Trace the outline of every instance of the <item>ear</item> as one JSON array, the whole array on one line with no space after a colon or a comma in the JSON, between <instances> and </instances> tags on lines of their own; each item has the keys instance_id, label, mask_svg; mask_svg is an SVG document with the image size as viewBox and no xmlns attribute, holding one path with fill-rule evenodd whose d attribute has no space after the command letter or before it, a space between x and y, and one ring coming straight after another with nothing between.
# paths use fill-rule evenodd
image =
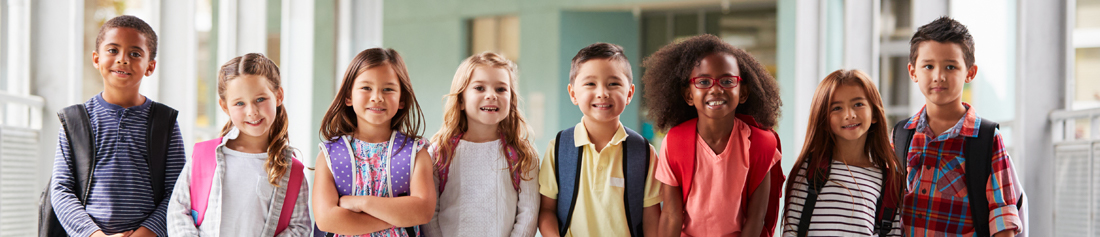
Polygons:
<instances>
[{"instance_id":1,"label":"ear","mask_svg":"<svg viewBox=\"0 0 1100 237\"><path fill-rule=\"evenodd\" d=\"M229 114L227 106L227 102L222 99L218 99L218 103L223 112L227 114L227 115Z\"/></svg>"},{"instance_id":2,"label":"ear","mask_svg":"<svg viewBox=\"0 0 1100 237\"><path fill-rule=\"evenodd\" d=\"M149 63L148 67L147 67L145 72L144 75L145 76L147 77L152 75L156 66L157 61L155 60L150 60Z\"/></svg>"},{"instance_id":3,"label":"ear","mask_svg":"<svg viewBox=\"0 0 1100 237\"><path fill-rule=\"evenodd\" d=\"M276 93L277 106L279 106L283 105L284 95L284 90L281 86Z\"/></svg>"},{"instance_id":4,"label":"ear","mask_svg":"<svg viewBox=\"0 0 1100 237\"><path fill-rule=\"evenodd\" d=\"M978 71L978 67L975 63L975 65L973 65L967 70L967 74L965 82L968 83L972 82L975 78Z\"/></svg>"},{"instance_id":5,"label":"ear","mask_svg":"<svg viewBox=\"0 0 1100 237\"><path fill-rule=\"evenodd\" d=\"M92 63L94 68L99 69L98 61L99 57L98 53L94 50L92 52Z\"/></svg>"},{"instance_id":6,"label":"ear","mask_svg":"<svg viewBox=\"0 0 1100 237\"><path fill-rule=\"evenodd\" d=\"M345 106L353 106L351 99L351 96L349 95L347 95L344 100Z\"/></svg>"},{"instance_id":7,"label":"ear","mask_svg":"<svg viewBox=\"0 0 1100 237\"><path fill-rule=\"evenodd\" d=\"M907 67L908 73L910 77L911 81L915 82L913 83L918 83L917 77L916 77L915 73L916 69L915 66L910 63L906 65L908 66Z\"/></svg>"},{"instance_id":8,"label":"ear","mask_svg":"<svg viewBox=\"0 0 1100 237\"><path fill-rule=\"evenodd\" d=\"M634 84L630 84L630 88L627 97L626 104L629 104L632 100L632 98L634 94L635 90L635 86Z\"/></svg>"},{"instance_id":9,"label":"ear","mask_svg":"<svg viewBox=\"0 0 1100 237\"><path fill-rule=\"evenodd\" d=\"M574 89L573 91L572 83L567 86L567 90L571 101L574 105L578 105L577 98L576 100Z\"/></svg>"},{"instance_id":10,"label":"ear","mask_svg":"<svg viewBox=\"0 0 1100 237\"><path fill-rule=\"evenodd\" d=\"M750 93L748 90L742 90L741 91L742 87L738 86L737 89L739 93L739 100L738 104L744 104L747 100L751 94Z\"/></svg>"},{"instance_id":11,"label":"ear","mask_svg":"<svg viewBox=\"0 0 1100 237\"><path fill-rule=\"evenodd\" d=\"M683 97L687 104L690 106L694 107L693 96L692 92L691 94L690 84L689 87L683 91Z\"/></svg>"}]
</instances>

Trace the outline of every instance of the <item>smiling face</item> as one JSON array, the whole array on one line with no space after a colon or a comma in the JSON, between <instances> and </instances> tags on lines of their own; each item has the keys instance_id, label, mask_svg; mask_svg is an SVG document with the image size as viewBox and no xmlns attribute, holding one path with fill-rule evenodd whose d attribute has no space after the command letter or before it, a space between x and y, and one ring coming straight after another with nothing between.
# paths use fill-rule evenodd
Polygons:
<instances>
[{"instance_id":1,"label":"smiling face","mask_svg":"<svg viewBox=\"0 0 1100 237\"><path fill-rule=\"evenodd\" d=\"M243 75L226 81L224 98L219 100L219 104L225 113L229 115L233 125L240 130L242 136L259 137L266 138L276 117L276 109L282 103L283 95L281 88L277 91L273 91L269 80L263 76L251 75Z\"/></svg>"},{"instance_id":2,"label":"smiling face","mask_svg":"<svg viewBox=\"0 0 1100 237\"><path fill-rule=\"evenodd\" d=\"M157 61L151 60L147 40L138 30L125 27L116 27L107 30L104 34L102 42L92 54L93 65L101 74L106 86L117 88L131 88L135 90L139 87L142 77L152 75Z\"/></svg>"},{"instance_id":3,"label":"smiling face","mask_svg":"<svg viewBox=\"0 0 1100 237\"><path fill-rule=\"evenodd\" d=\"M571 101L578 106L584 115L584 119L600 123L606 123L617 122L621 113L630 102L634 92L634 87L626 73L622 62L606 59L592 59L581 64L573 83L568 88Z\"/></svg>"},{"instance_id":4,"label":"smiling face","mask_svg":"<svg viewBox=\"0 0 1100 237\"><path fill-rule=\"evenodd\" d=\"M392 119L397 112L405 106L401 101L401 87L400 82L396 73L389 64L383 64L367 69L355 78L350 91L350 95L345 101L345 106L350 106L356 114L358 125L368 125L374 127L382 127L389 128Z\"/></svg>"},{"instance_id":5,"label":"smiling face","mask_svg":"<svg viewBox=\"0 0 1100 237\"><path fill-rule=\"evenodd\" d=\"M747 98L742 92L740 85L732 88L728 88L722 85L720 78L730 78L734 76L740 77L741 73L737 65L736 59L732 55L721 53L715 53L704 57L692 71L690 77L698 81L709 78L711 82L709 88L701 89L694 83L688 86L685 95L686 102L691 106L695 107L700 119L709 119L723 121L734 117L738 104L744 103Z\"/></svg>"},{"instance_id":6,"label":"smiling face","mask_svg":"<svg viewBox=\"0 0 1100 237\"><path fill-rule=\"evenodd\" d=\"M829 106L829 127L837 140L855 141L859 142L864 141L869 130L872 124L876 123L872 116L873 109L869 103L865 91L861 87L854 85L839 85L832 94Z\"/></svg>"},{"instance_id":7,"label":"smiling face","mask_svg":"<svg viewBox=\"0 0 1100 237\"><path fill-rule=\"evenodd\" d=\"M917 50L917 57L913 64L908 64L908 69L911 80L917 83L928 104L947 106L960 103L964 84L970 82L977 73L977 66L973 65L967 70L964 60L963 48L957 43L930 41L921 42Z\"/></svg>"},{"instance_id":8,"label":"smiling face","mask_svg":"<svg viewBox=\"0 0 1100 237\"><path fill-rule=\"evenodd\" d=\"M511 98L509 73L506 69L486 66L479 66L473 70L469 83L462 93L462 109L466 116L471 127L477 127L494 126L506 118L510 111L510 106Z\"/></svg>"}]
</instances>

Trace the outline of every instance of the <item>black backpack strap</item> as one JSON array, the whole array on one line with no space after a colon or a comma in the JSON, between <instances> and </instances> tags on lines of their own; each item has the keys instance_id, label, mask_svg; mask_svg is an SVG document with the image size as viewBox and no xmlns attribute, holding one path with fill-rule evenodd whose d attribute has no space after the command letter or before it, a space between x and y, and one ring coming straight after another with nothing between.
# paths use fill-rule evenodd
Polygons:
<instances>
[{"instance_id":1,"label":"black backpack strap","mask_svg":"<svg viewBox=\"0 0 1100 237\"><path fill-rule=\"evenodd\" d=\"M556 201L557 205L557 216L559 223L559 234L564 236L568 231L579 191L577 189L580 180L579 178L584 150L575 146L574 135L575 126L564 130L558 133L555 139L554 159L555 174L555 178L559 188L558 196ZM564 183L572 183L572 186L562 184Z\"/></svg>"},{"instance_id":2,"label":"black backpack strap","mask_svg":"<svg viewBox=\"0 0 1100 237\"><path fill-rule=\"evenodd\" d=\"M155 202L158 206L163 199L165 194L165 183L167 152L169 146L169 142L172 136L178 113L176 110L168 106L157 102L153 102L149 112L149 119L146 136L147 154L146 159L150 175L150 180L154 196L154 204Z\"/></svg>"},{"instance_id":3,"label":"black backpack strap","mask_svg":"<svg viewBox=\"0 0 1100 237\"><path fill-rule=\"evenodd\" d=\"M898 159L900 165L907 166L908 162L907 157L908 151L910 148L912 138L915 132L913 129L907 129L905 125L907 124L910 119L906 119L898 122L894 127L893 139L894 141L895 158Z\"/></svg>"},{"instance_id":4,"label":"black backpack strap","mask_svg":"<svg viewBox=\"0 0 1100 237\"><path fill-rule=\"evenodd\" d=\"M89 115L84 104L77 104L65 108L57 114L66 132L67 138L69 142L70 155L69 165L76 183L80 187L74 187L75 196L80 200L82 205L86 203L87 198L90 191L90 185L95 164L95 149Z\"/></svg>"},{"instance_id":5,"label":"black backpack strap","mask_svg":"<svg viewBox=\"0 0 1100 237\"><path fill-rule=\"evenodd\" d=\"M627 138L622 144L623 153L624 191L624 202L628 226L631 236L643 236L643 216L645 192L645 185L648 177L652 177L649 172L650 152L648 140L629 128L624 127L627 134Z\"/></svg>"},{"instance_id":6,"label":"black backpack strap","mask_svg":"<svg viewBox=\"0 0 1100 237\"><path fill-rule=\"evenodd\" d=\"M811 175L810 171L811 168L807 160L805 174L808 185L807 196L801 210L801 215L797 229L797 237L803 237L807 236L818 196L821 190L827 181L831 169L821 169L814 172L824 172L823 177L827 177L824 180L816 178L819 175Z\"/></svg>"},{"instance_id":7,"label":"black backpack strap","mask_svg":"<svg viewBox=\"0 0 1100 237\"><path fill-rule=\"evenodd\" d=\"M991 174L995 131L999 126L997 123L983 118L979 118L980 122L978 126L978 136L973 138L966 138L964 146L966 182L970 209L972 218L972 224L975 236L990 236L988 223L989 215L988 199L986 197L986 185Z\"/></svg>"},{"instance_id":8,"label":"black backpack strap","mask_svg":"<svg viewBox=\"0 0 1100 237\"><path fill-rule=\"evenodd\" d=\"M883 198L888 194L887 189L888 176L890 170L883 168L882 177L882 183L879 197L877 197L874 223L875 227L874 233L881 237L887 237L893 226L894 217L896 216L897 208L895 207L883 207Z\"/></svg>"}]
</instances>

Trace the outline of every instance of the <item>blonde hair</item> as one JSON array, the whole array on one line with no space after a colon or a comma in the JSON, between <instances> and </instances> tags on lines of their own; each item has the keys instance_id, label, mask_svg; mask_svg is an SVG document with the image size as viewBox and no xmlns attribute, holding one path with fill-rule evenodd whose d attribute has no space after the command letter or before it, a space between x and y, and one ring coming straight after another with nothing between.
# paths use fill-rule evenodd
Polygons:
<instances>
[{"instance_id":1,"label":"blonde hair","mask_svg":"<svg viewBox=\"0 0 1100 237\"><path fill-rule=\"evenodd\" d=\"M468 119L462 109L463 99L462 95L470 83L473 71L479 67L487 67L507 70L509 77L509 91L511 98L509 105L509 113L505 119L498 123L498 129L503 141L502 146L510 146L514 148L517 154L517 161L511 169L520 172L522 180L529 180L534 177L528 177L528 173L536 168L538 161L537 153L529 140L530 130L518 106L519 97L517 90L516 66L513 62L496 53L486 52L466 58L458 68L452 81L449 94L445 95L444 118L442 126L432 139L433 143L437 145L438 153L435 164L436 173L448 167L453 160L454 144L449 141L468 130ZM508 147L502 147L501 151L506 158Z\"/></svg>"},{"instance_id":2,"label":"blonde hair","mask_svg":"<svg viewBox=\"0 0 1100 237\"><path fill-rule=\"evenodd\" d=\"M236 57L230 60L221 67L218 74L217 91L219 98L224 101L228 81L246 75L261 76L267 79L268 85L272 91L279 91L281 82L279 69L272 60L259 53L250 53L245 55ZM283 157L292 153L289 143L287 113L284 106L280 104L276 109L276 115L268 135L269 141L267 148L268 157L265 163L269 183L277 187L280 180L290 165L289 160ZM233 122L229 121L223 127L220 134L224 137L234 126Z\"/></svg>"}]
</instances>

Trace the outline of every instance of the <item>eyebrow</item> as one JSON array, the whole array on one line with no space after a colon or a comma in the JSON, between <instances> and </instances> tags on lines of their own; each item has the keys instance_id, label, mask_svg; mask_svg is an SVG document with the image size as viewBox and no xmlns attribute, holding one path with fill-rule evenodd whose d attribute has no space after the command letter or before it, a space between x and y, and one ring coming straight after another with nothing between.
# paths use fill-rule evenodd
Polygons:
<instances>
[{"instance_id":1,"label":"eyebrow","mask_svg":"<svg viewBox=\"0 0 1100 237\"><path fill-rule=\"evenodd\" d=\"M853 101L866 100L866 98L862 97L856 97L854 98L848 101ZM842 101L833 101L829 104L831 105L835 104L842 103Z\"/></svg>"},{"instance_id":2,"label":"eyebrow","mask_svg":"<svg viewBox=\"0 0 1100 237\"><path fill-rule=\"evenodd\" d=\"M930 59L925 59L920 62L928 63L926 62L933 62L936 60ZM953 59L946 59L948 60L943 60L947 62L958 63L958 61Z\"/></svg>"}]
</instances>

